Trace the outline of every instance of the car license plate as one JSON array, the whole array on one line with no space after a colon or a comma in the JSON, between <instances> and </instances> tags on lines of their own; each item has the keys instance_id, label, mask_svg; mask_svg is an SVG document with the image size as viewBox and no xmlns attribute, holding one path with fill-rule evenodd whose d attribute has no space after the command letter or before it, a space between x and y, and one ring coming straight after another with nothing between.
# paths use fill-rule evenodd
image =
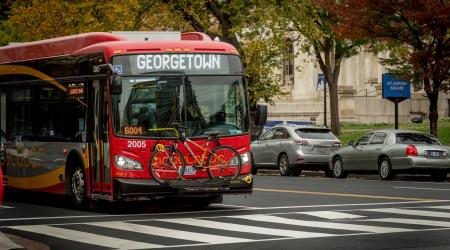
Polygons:
<instances>
[{"instance_id":1,"label":"car license plate","mask_svg":"<svg viewBox=\"0 0 450 250\"><path fill-rule=\"evenodd\" d=\"M318 147L317 149L317 153L320 153L325 154L330 153L330 149L326 147Z\"/></svg>"},{"instance_id":2,"label":"car license plate","mask_svg":"<svg viewBox=\"0 0 450 250\"><path fill-rule=\"evenodd\" d=\"M441 157L441 152L439 151L428 151L429 157Z\"/></svg>"},{"instance_id":3,"label":"car license plate","mask_svg":"<svg viewBox=\"0 0 450 250\"><path fill-rule=\"evenodd\" d=\"M196 173L196 168L191 166L186 166L185 170L184 175L195 175Z\"/></svg>"}]
</instances>

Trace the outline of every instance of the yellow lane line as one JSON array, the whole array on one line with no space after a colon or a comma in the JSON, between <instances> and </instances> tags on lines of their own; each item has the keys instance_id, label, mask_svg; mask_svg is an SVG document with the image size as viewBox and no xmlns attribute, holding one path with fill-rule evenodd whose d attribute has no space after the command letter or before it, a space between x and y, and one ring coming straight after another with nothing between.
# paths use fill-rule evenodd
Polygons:
<instances>
[{"instance_id":1,"label":"yellow lane line","mask_svg":"<svg viewBox=\"0 0 450 250\"><path fill-rule=\"evenodd\" d=\"M434 199L415 198L409 197L396 197L384 196L366 195L356 194L342 193L320 192L308 191L294 190L276 189L254 188L252 189L255 191L271 192L288 193L304 194L315 195L338 196L351 197L366 198L377 199L398 200L422 201L437 201Z\"/></svg>"}]
</instances>

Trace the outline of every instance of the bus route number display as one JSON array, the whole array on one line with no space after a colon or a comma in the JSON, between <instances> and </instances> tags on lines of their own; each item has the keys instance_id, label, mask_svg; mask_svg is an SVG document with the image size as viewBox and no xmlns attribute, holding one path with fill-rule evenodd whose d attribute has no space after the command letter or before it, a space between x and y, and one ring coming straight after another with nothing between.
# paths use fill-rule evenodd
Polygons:
<instances>
[{"instance_id":1,"label":"bus route number display","mask_svg":"<svg viewBox=\"0 0 450 250\"><path fill-rule=\"evenodd\" d=\"M143 133L143 128L138 126L127 126L129 127L124 127L124 134L127 135L142 135Z\"/></svg>"}]
</instances>

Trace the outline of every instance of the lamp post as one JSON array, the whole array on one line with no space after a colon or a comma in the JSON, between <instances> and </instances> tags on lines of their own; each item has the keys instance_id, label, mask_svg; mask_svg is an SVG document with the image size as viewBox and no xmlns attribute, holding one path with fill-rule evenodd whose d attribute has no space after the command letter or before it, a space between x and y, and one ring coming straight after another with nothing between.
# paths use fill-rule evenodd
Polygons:
<instances>
[{"instance_id":1,"label":"lamp post","mask_svg":"<svg viewBox=\"0 0 450 250\"><path fill-rule=\"evenodd\" d=\"M327 127L327 88L326 79L324 82L324 126Z\"/></svg>"},{"instance_id":2,"label":"lamp post","mask_svg":"<svg viewBox=\"0 0 450 250\"><path fill-rule=\"evenodd\" d=\"M322 89L323 87L324 95L324 126L327 127L328 127L327 124L327 82L325 77L324 74L318 74L317 89L319 92L321 87Z\"/></svg>"}]
</instances>

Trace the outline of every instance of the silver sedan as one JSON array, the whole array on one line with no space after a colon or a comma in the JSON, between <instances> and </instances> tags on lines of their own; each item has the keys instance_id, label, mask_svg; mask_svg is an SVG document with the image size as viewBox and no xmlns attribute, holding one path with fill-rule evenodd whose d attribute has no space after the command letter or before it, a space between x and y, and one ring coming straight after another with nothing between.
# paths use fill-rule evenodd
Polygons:
<instances>
[{"instance_id":1,"label":"silver sedan","mask_svg":"<svg viewBox=\"0 0 450 250\"><path fill-rule=\"evenodd\" d=\"M330 155L329 162L329 167L333 174L337 178L345 178L347 174L351 172L368 173L378 173L381 180L389 180L393 179L396 173L413 173L430 174L434 181L445 181L450 170L450 147L441 144L438 139L428 134L416 131L387 129L374 131L367 133L355 142L350 141L349 146L341 148Z\"/></svg>"}]
</instances>

